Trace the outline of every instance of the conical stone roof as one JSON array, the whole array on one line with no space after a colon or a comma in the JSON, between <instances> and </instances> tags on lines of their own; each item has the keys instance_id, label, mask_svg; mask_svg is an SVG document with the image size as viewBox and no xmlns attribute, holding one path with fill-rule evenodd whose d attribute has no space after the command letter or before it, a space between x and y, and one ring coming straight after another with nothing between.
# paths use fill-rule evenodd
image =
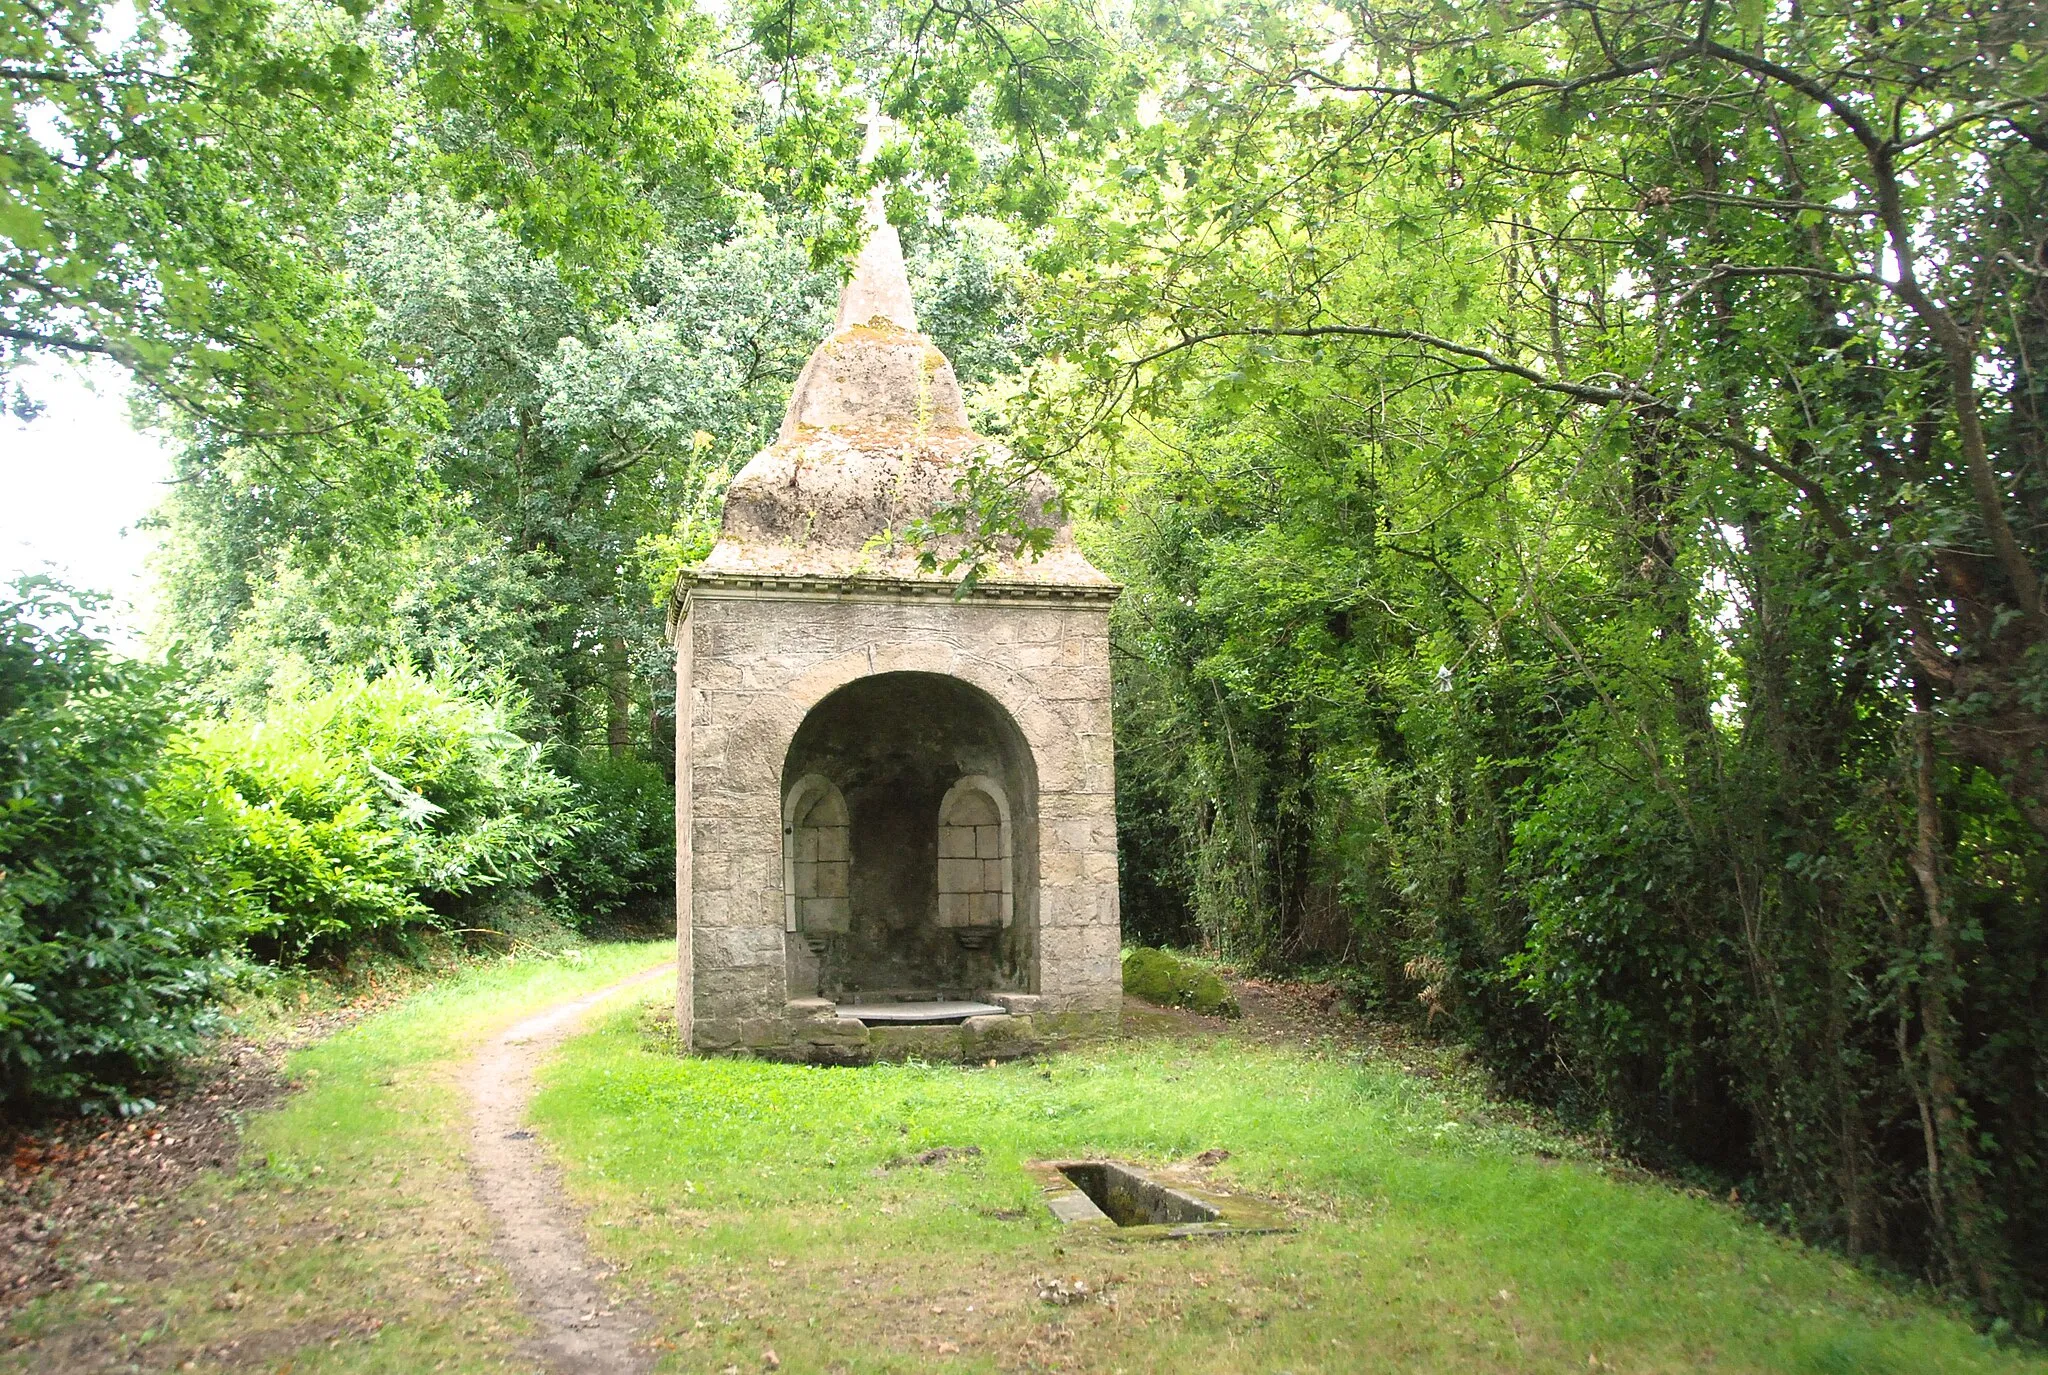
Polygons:
<instances>
[{"instance_id":1,"label":"conical stone roof","mask_svg":"<svg viewBox=\"0 0 2048 1375\"><path fill-rule=\"evenodd\" d=\"M883 220L872 230L843 293L835 328L812 354L795 385L777 440L753 458L732 481L726 496L720 539L706 562L687 580L700 584L733 578L830 578L951 585L955 578L917 570L917 550L903 537L911 524L954 499L969 456L980 452L1004 462L1005 450L970 429L959 384L947 357L919 330L897 231ZM1027 479L1029 518L1057 529L1050 549L1036 561L1005 558L986 570L980 585L991 590L1004 586L1115 590L1076 548L1068 522L1048 514L1054 490L1042 477Z\"/></svg>"}]
</instances>

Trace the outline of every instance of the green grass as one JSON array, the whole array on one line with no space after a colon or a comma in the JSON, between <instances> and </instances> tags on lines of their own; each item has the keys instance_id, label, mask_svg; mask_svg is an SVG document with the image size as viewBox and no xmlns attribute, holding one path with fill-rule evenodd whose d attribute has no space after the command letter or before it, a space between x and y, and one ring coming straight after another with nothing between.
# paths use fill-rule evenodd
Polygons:
<instances>
[{"instance_id":1,"label":"green grass","mask_svg":"<svg viewBox=\"0 0 2048 1375\"><path fill-rule=\"evenodd\" d=\"M630 1267L660 1323L667 1370L761 1370L771 1348L786 1372L1068 1370L1096 1372L1677 1371L1943 1372L2048 1370L2037 1354L1999 1351L1949 1313L1745 1222L1732 1208L1655 1183L1615 1176L1570 1144L1498 1120L1483 1101L1367 1059L1255 1047L1236 1040L1127 1042L1038 1062L980 1069L911 1065L839 1070L675 1057L625 1011L571 1045L546 1075L534 1117L560 1154L604 1253ZM1214 1146L1234 1153L1215 1177L1284 1201L1301 1224L1290 1236L1144 1245L1064 1236L1039 1207L1019 1162L1087 1152L1162 1164ZM1081 1278L1114 1301L1055 1306L1039 1299L1040 1277ZM886 1168L889 1162L936 1145L979 1146L980 1157L935 1168Z\"/></svg>"},{"instance_id":2,"label":"green grass","mask_svg":"<svg viewBox=\"0 0 2048 1375\"><path fill-rule=\"evenodd\" d=\"M597 946L543 960L488 962L418 993L393 1009L291 1057L287 1071L305 1086L281 1107L250 1122L240 1172L208 1176L170 1205L173 1244L149 1263L102 1264L95 1282L36 1300L9 1325L0 1370L179 1369L316 1372L477 1371L534 1368L519 1352L527 1325L489 1248L489 1226L472 1197L465 1159L468 1107L456 1076L488 1032L537 1009L590 991L672 957L671 943Z\"/></svg>"},{"instance_id":3,"label":"green grass","mask_svg":"<svg viewBox=\"0 0 2048 1375\"><path fill-rule=\"evenodd\" d=\"M1999 1351L1940 1308L1756 1228L1723 1205L1613 1172L1574 1143L1525 1128L1453 1079L1427 1082L1384 1062L1220 1040L1143 1039L1000 1069L901 1065L847 1071L680 1058L646 1034L642 1010L627 1007L572 1044L549 1072L534 1114L590 1212L594 1237L654 1312L668 1371L761 1371L772 1348L784 1372L1039 1371L1131 1372L1581 1371L2048 1372L2038 1352ZM459 1071L490 1030L668 958L665 942L478 967L292 1059L302 1092L251 1124L242 1171L208 1178L174 1203L176 1244L147 1263L101 1265L97 1282L38 1300L14 1320L0 1370L482 1371L535 1368L520 1345L529 1334L469 1188ZM1284 1201L1301 1230L1287 1236L1141 1245L1063 1235L1043 1213L1018 1164L1029 1158L1094 1152L1162 1164L1217 1145L1234 1152L1215 1177ZM887 1166L933 1145L979 1146L981 1156L936 1167ZM1112 1302L1044 1303L1041 1279L1082 1280Z\"/></svg>"}]
</instances>

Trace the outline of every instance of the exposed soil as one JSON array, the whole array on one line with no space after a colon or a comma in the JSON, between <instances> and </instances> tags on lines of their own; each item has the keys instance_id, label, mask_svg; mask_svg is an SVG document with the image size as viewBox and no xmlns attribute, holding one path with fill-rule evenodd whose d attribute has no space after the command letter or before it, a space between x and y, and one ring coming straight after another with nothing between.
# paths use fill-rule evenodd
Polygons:
<instances>
[{"instance_id":1,"label":"exposed soil","mask_svg":"<svg viewBox=\"0 0 2048 1375\"><path fill-rule=\"evenodd\" d=\"M1261 1044L1312 1049L1329 1046L1369 1050L1404 1061L1435 1059L1435 1051L1404 1027L1351 1012L1343 1006L1340 990L1329 984L1264 977L1240 978L1225 969L1225 980L1240 1004L1241 1015L1236 1018L1200 1014L1184 1009L1150 1004L1128 995L1123 1002L1124 1034L1139 1037L1157 1035L1207 1038L1226 1033Z\"/></svg>"},{"instance_id":2,"label":"exposed soil","mask_svg":"<svg viewBox=\"0 0 2048 1375\"><path fill-rule=\"evenodd\" d=\"M971 1145L964 1147L943 1146L932 1148L914 1155L896 1157L885 1163L883 1170L890 1170L908 1167L927 1167L945 1164L953 1160L975 1158L982 1154L980 1147Z\"/></svg>"},{"instance_id":3,"label":"exposed soil","mask_svg":"<svg viewBox=\"0 0 2048 1375\"><path fill-rule=\"evenodd\" d=\"M300 1018L281 1031L256 1039L227 1038L160 1092L157 1109L130 1118L70 1117L0 1133L0 1324L31 1299L59 1288L84 1283L115 1269L155 1268L178 1243L177 1210L167 1207L202 1171L235 1169L243 1122L292 1091L281 1064L290 1052L350 1026L393 1002L409 989L371 986L348 1005Z\"/></svg>"},{"instance_id":4,"label":"exposed soil","mask_svg":"<svg viewBox=\"0 0 2048 1375\"><path fill-rule=\"evenodd\" d=\"M566 1202L557 1174L524 1122L537 1068L557 1046L574 1034L585 1014L602 1000L675 973L667 964L548 1010L518 1023L493 1039L464 1075L472 1103L472 1164L476 1191L497 1224L499 1254L513 1274L528 1312L540 1324L542 1353L550 1367L567 1375L637 1375L651 1366L655 1354L642 1343L647 1318L605 1285L610 1273L589 1254L582 1217Z\"/></svg>"}]
</instances>

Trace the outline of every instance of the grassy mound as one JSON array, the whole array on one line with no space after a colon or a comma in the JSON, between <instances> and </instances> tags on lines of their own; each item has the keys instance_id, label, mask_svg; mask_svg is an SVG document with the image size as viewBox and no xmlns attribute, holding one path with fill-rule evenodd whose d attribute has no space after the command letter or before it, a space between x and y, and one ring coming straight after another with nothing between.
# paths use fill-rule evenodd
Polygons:
<instances>
[{"instance_id":1,"label":"grassy mound","mask_svg":"<svg viewBox=\"0 0 2048 1375\"><path fill-rule=\"evenodd\" d=\"M1135 946L1123 955L1123 985L1125 992L1154 1004L1186 1008L1206 1015L1240 1016L1240 1006L1223 981L1211 971L1164 950Z\"/></svg>"}]
</instances>

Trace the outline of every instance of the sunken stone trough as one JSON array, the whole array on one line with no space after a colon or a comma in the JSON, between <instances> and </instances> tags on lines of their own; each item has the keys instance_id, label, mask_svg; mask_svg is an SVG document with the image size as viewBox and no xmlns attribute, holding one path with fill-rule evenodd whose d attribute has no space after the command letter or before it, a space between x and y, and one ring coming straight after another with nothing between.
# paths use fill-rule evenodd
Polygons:
<instances>
[{"instance_id":1,"label":"sunken stone trough","mask_svg":"<svg viewBox=\"0 0 2048 1375\"><path fill-rule=\"evenodd\" d=\"M971 589L925 569L899 534L954 500L970 460L1008 461L1002 451L971 431L951 363L919 330L895 229L876 226L843 293L837 324L798 377L778 438L738 473L727 493L720 538L706 562L680 576L670 610L678 664L678 1025L692 1050L845 1064L890 1058L1014 1059L1055 1040L1113 1030L1122 998L1107 615L1118 589L1083 558L1041 479L1026 485L1029 519L1056 532L1042 556L994 560Z\"/></svg>"},{"instance_id":2,"label":"sunken stone trough","mask_svg":"<svg viewBox=\"0 0 2048 1375\"><path fill-rule=\"evenodd\" d=\"M1121 1161L1088 1160L1028 1162L1025 1171L1039 1185L1046 1207L1056 1220L1067 1226L1129 1240L1151 1240L1254 1235L1295 1230L1279 1209L1261 1200L1205 1186L1174 1171L1155 1171Z\"/></svg>"}]
</instances>

